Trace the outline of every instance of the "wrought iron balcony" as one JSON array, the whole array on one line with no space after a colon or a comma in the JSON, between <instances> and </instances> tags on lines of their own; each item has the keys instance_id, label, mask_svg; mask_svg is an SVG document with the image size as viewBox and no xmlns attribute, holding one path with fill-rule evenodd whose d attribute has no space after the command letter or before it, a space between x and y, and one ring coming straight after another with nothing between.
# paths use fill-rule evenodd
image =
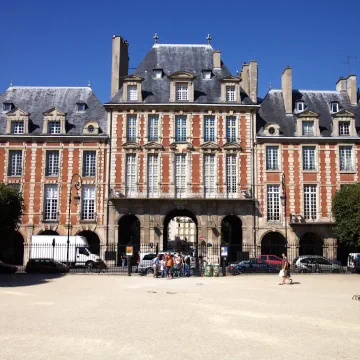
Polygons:
<instances>
[{"instance_id":1,"label":"wrought iron balcony","mask_svg":"<svg viewBox=\"0 0 360 360\"><path fill-rule=\"evenodd\" d=\"M293 225L317 224L331 224L335 223L335 220L331 212L327 217L323 216L321 212L310 214L302 212L303 213L294 214L290 214L290 224Z\"/></svg>"}]
</instances>

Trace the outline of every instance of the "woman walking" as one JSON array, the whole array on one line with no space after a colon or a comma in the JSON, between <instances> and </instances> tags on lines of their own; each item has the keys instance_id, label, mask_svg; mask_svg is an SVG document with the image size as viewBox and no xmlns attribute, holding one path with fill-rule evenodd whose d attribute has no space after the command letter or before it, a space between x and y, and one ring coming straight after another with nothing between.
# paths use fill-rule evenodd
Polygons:
<instances>
[{"instance_id":1,"label":"woman walking","mask_svg":"<svg viewBox=\"0 0 360 360\"><path fill-rule=\"evenodd\" d=\"M282 277L282 282L278 284L280 285L284 285L286 281L286 279L290 279L290 283L291 285L293 281L292 280L290 272L290 264L285 254L283 252L282 257L282 266L281 271L283 272Z\"/></svg>"}]
</instances>

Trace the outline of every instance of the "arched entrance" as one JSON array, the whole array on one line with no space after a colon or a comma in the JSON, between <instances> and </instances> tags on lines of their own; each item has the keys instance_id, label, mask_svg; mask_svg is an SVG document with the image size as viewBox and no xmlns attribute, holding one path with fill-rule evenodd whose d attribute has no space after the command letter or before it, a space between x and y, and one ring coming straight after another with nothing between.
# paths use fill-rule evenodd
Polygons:
<instances>
[{"instance_id":1,"label":"arched entrance","mask_svg":"<svg viewBox=\"0 0 360 360\"><path fill-rule=\"evenodd\" d=\"M38 234L41 235L51 235L56 236L60 235L55 231L51 230L45 230L43 231L42 231Z\"/></svg>"},{"instance_id":2,"label":"arched entrance","mask_svg":"<svg viewBox=\"0 0 360 360\"><path fill-rule=\"evenodd\" d=\"M262 240L261 245L261 254L264 255L274 255L280 257L281 257L283 253L287 254L286 245L286 241L284 236L278 232L270 232L266 234L265 234Z\"/></svg>"},{"instance_id":3,"label":"arched entrance","mask_svg":"<svg viewBox=\"0 0 360 360\"><path fill-rule=\"evenodd\" d=\"M98 236L95 232L87 230L83 231L82 231L77 234L78 236L82 236L86 238L88 242L91 252L95 254L100 255L100 240Z\"/></svg>"},{"instance_id":4,"label":"arched entrance","mask_svg":"<svg viewBox=\"0 0 360 360\"><path fill-rule=\"evenodd\" d=\"M228 246L228 255L227 259L229 263L242 260L249 257L248 252L243 254L242 243L242 223L239 217L235 215L228 215L222 219L221 226L221 242L222 246Z\"/></svg>"},{"instance_id":5,"label":"arched entrance","mask_svg":"<svg viewBox=\"0 0 360 360\"><path fill-rule=\"evenodd\" d=\"M198 242L198 225L196 217L192 212L186 209L174 209L168 213L165 217L163 227L163 250L171 250L180 251L184 253L189 253L195 250L197 246ZM170 222L174 222L174 227L176 231L169 230L169 226Z\"/></svg>"},{"instance_id":6,"label":"arched entrance","mask_svg":"<svg viewBox=\"0 0 360 360\"><path fill-rule=\"evenodd\" d=\"M323 241L320 236L315 233L310 232L305 234L301 237L299 244L300 245L299 250L299 255L316 255L323 256Z\"/></svg>"},{"instance_id":7,"label":"arched entrance","mask_svg":"<svg viewBox=\"0 0 360 360\"><path fill-rule=\"evenodd\" d=\"M24 240L22 236L18 231L14 231L10 236L3 237L0 242L0 253L1 257L0 259L7 263L15 265L23 265L24 257Z\"/></svg>"},{"instance_id":8,"label":"arched entrance","mask_svg":"<svg viewBox=\"0 0 360 360\"><path fill-rule=\"evenodd\" d=\"M133 246L134 255L140 251L140 221L134 214L128 214L121 217L119 221L118 236L118 250L117 263L121 265L121 257L125 254L125 250L126 246ZM135 255L133 258L135 263L136 263Z\"/></svg>"}]
</instances>

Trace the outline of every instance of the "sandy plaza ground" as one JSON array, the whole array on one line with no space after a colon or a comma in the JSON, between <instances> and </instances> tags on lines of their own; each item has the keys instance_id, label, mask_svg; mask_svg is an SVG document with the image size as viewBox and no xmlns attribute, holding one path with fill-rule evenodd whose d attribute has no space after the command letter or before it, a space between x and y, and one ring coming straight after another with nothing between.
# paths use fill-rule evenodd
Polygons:
<instances>
[{"instance_id":1,"label":"sandy plaza ground","mask_svg":"<svg viewBox=\"0 0 360 360\"><path fill-rule=\"evenodd\" d=\"M251 359L359 359L360 349L360 301L351 300L353 295L360 292L360 275L302 275L294 276L295 285L278 286L279 278L275 275L242 275L234 277L210 278L155 279L151 276L71 275L57 277L20 275L0 276L0 344L2 360L33 359L39 360L82 359Z\"/></svg>"}]
</instances>

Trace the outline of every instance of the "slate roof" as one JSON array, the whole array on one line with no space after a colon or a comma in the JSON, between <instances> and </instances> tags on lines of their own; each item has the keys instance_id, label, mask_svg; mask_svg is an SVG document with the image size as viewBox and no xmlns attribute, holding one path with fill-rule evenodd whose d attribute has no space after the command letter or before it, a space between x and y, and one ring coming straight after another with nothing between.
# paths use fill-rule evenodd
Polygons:
<instances>
[{"instance_id":1,"label":"slate roof","mask_svg":"<svg viewBox=\"0 0 360 360\"><path fill-rule=\"evenodd\" d=\"M5 134L6 128L6 114L2 110L2 104L8 102L13 103L15 107L30 113L29 133L33 135L42 135L44 113L54 107L58 108L62 112L66 113L66 121L67 135L73 135L71 136L82 135L83 126L89 121L94 120L100 125L100 134L104 136L107 130L106 112L102 104L90 87L21 87L16 86L8 88L5 92L0 95L0 134ZM85 113L76 113L76 104L78 103L85 102L87 106Z\"/></svg>"},{"instance_id":2,"label":"slate roof","mask_svg":"<svg viewBox=\"0 0 360 360\"><path fill-rule=\"evenodd\" d=\"M330 112L329 104L334 101L339 103L339 112L344 109L355 113L355 123L358 131L360 127L360 110L359 106L354 106L350 104L349 97L347 92L328 91L304 90L293 90L292 94L293 98L293 110L295 107L295 103L300 100L304 101L305 110L310 110L320 114L319 123L321 136L331 136L332 122L332 115ZM258 135L264 135L263 130L266 123L275 123L280 125L280 135L285 136L294 136L296 129L296 113L286 115L282 92L281 90L270 90L261 103L261 107L258 113L257 120L257 129Z\"/></svg>"},{"instance_id":3,"label":"slate roof","mask_svg":"<svg viewBox=\"0 0 360 360\"><path fill-rule=\"evenodd\" d=\"M194 83L194 103L220 103L221 91L221 84L220 80L231 75L231 73L223 63L220 70L213 70L213 49L211 45L187 45L155 44L147 54L136 70L134 74L143 78L142 87L143 103L169 103L170 93L170 81L167 76L179 71L189 72L196 76ZM163 79L153 79L153 69L162 69L164 73ZM241 99L243 104L253 104L247 94L241 89ZM122 98L122 87L109 103L120 103ZM202 70L212 70L213 76L211 80L203 79Z\"/></svg>"}]
</instances>

